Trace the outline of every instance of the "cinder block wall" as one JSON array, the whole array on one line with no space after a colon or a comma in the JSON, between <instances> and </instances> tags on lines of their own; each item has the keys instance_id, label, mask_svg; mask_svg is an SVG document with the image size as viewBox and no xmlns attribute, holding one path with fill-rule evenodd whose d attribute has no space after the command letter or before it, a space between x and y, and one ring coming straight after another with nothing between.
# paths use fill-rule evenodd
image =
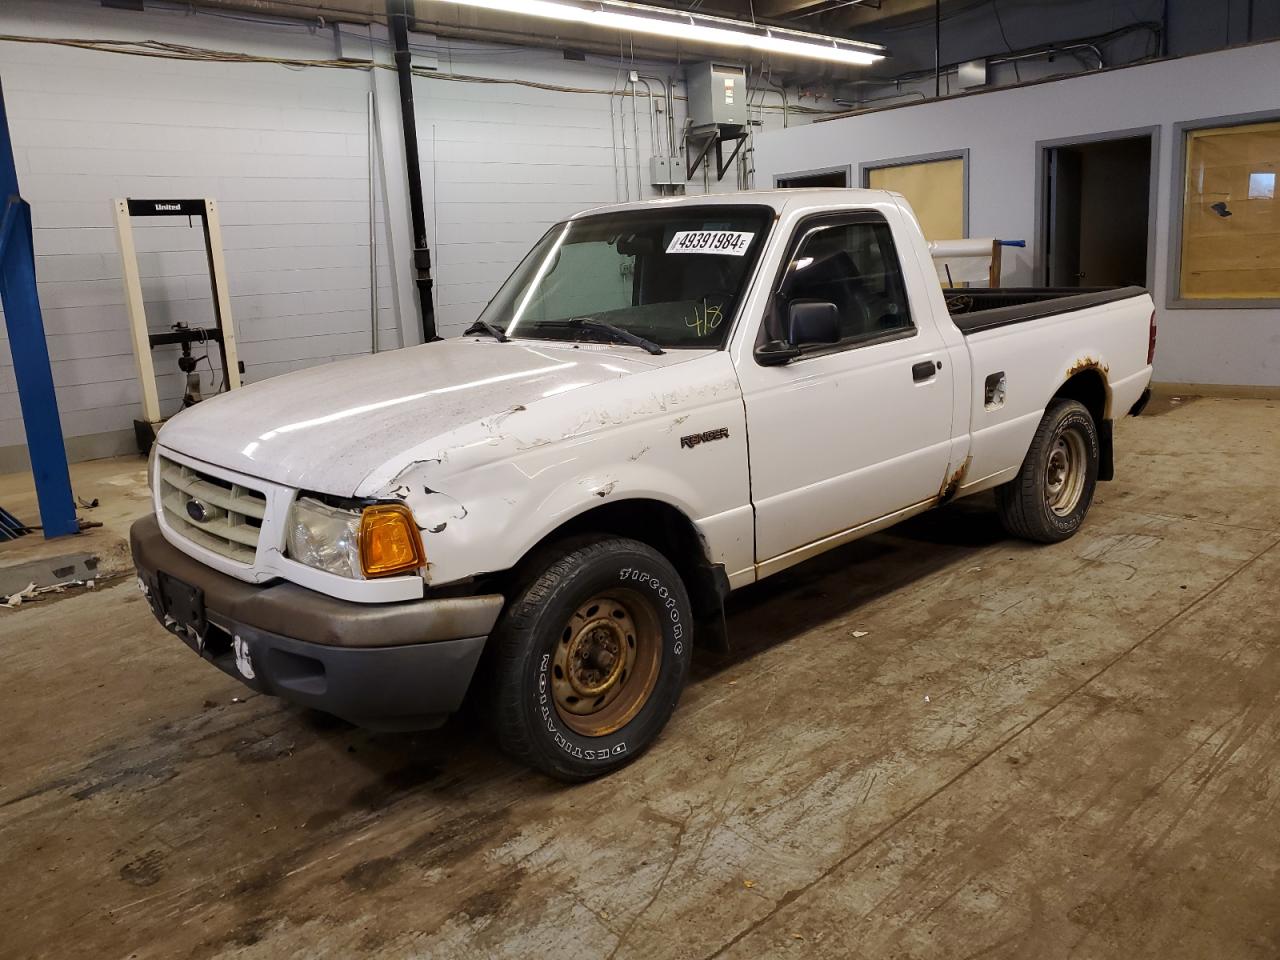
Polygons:
<instances>
[{"instance_id":1,"label":"cinder block wall","mask_svg":"<svg viewBox=\"0 0 1280 960\"><path fill-rule=\"evenodd\" d=\"M219 201L236 332L248 382L371 350L369 253L369 94L375 84L383 155L375 164L380 341L384 348L421 338L411 281L405 178L394 73L351 70L294 69L274 64L179 62L41 44L0 42L0 68L23 193L33 206L38 279L65 438L72 460L130 452L140 397L129 338L111 203L115 197L213 197ZM647 100L516 85L418 78L415 93L427 219L435 268L439 333L454 336L470 322L538 236L559 219L583 208L656 193L646 182L653 138ZM0 34L161 41L266 56L325 60L336 53L332 32L296 24L278 26L164 8L139 12L104 9L94 0L9 0L0 7ZM148 318L157 332L180 320L198 326L213 322L201 232L182 220L134 221ZM570 63L555 51L415 38L444 73L604 91L626 87L626 73L602 57ZM0 471L25 468L24 433L7 342L0 346ZM154 351L164 411L175 412L183 389L174 347ZM733 172L721 183L691 183L690 192L736 188ZM681 76L673 64L640 64L644 73ZM777 108L757 111L766 125L782 125ZM382 218L384 175L392 223ZM203 365L206 391L220 378ZM377 58L389 60L384 42L374 41Z\"/></svg>"}]
</instances>

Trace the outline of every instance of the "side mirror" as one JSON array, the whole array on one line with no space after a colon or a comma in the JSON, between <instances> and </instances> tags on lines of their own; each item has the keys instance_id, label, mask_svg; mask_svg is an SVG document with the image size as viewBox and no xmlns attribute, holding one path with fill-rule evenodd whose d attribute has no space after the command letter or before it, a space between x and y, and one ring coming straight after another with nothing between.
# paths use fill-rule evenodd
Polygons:
<instances>
[{"instance_id":1,"label":"side mirror","mask_svg":"<svg viewBox=\"0 0 1280 960\"><path fill-rule=\"evenodd\" d=\"M839 311L834 303L814 300L795 300L789 306L787 327L789 344L796 347L808 344L833 344L839 342Z\"/></svg>"},{"instance_id":2,"label":"side mirror","mask_svg":"<svg viewBox=\"0 0 1280 960\"><path fill-rule=\"evenodd\" d=\"M783 365L800 356L802 352L797 346L793 346L782 341L774 340L762 344L756 348L754 355L758 363L763 366Z\"/></svg>"}]
</instances>

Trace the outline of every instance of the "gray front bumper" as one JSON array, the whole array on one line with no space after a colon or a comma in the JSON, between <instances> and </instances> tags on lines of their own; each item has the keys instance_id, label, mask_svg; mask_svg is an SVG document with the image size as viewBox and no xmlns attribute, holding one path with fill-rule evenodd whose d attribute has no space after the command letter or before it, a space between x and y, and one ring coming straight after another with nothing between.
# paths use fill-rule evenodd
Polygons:
<instances>
[{"instance_id":1,"label":"gray front bumper","mask_svg":"<svg viewBox=\"0 0 1280 960\"><path fill-rule=\"evenodd\" d=\"M136 522L131 529L132 554L152 611L159 621L205 659L253 689L340 716L357 725L380 730L427 729L438 725L461 705L487 637L502 610L503 598L500 594L369 605L341 601L283 581L259 586L234 579L195 561L165 540L153 515ZM191 625L175 618L164 588L170 577L201 592L205 622Z\"/></svg>"}]
</instances>

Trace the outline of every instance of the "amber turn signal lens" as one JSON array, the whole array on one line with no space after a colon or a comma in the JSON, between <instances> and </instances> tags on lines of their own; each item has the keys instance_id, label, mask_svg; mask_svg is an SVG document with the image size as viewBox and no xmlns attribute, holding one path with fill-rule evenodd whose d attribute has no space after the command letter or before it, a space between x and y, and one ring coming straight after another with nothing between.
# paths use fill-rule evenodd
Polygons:
<instances>
[{"instance_id":1,"label":"amber turn signal lens","mask_svg":"<svg viewBox=\"0 0 1280 960\"><path fill-rule=\"evenodd\" d=\"M425 564L425 555L417 528L410 511L402 505L391 504L367 507L361 516L360 535L361 566L366 577L378 577L414 571Z\"/></svg>"}]
</instances>

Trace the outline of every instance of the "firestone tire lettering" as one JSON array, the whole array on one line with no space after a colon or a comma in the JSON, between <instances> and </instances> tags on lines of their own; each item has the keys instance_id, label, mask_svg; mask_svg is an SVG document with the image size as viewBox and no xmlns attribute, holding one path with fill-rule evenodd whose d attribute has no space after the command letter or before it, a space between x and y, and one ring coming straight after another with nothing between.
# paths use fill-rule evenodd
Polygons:
<instances>
[{"instance_id":1,"label":"firestone tire lettering","mask_svg":"<svg viewBox=\"0 0 1280 960\"><path fill-rule=\"evenodd\" d=\"M578 747L567 740L556 725L554 708L547 693L550 682L549 678L550 654L544 653L539 664L536 699L539 714L542 718L548 732L551 733L557 746L574 758L586 760L605 760L626 753L627 747L625 740L608 749L596 750Z\"/></svg>"}]
</instances>

